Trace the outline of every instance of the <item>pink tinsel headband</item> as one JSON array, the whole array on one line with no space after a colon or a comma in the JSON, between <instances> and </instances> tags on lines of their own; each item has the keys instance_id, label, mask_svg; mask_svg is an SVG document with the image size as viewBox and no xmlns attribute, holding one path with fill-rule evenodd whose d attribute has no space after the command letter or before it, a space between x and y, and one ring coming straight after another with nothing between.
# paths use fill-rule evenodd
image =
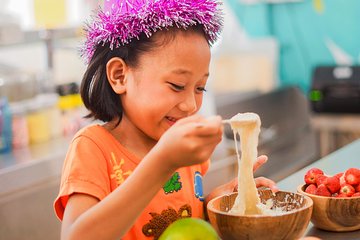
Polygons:
<instances>
[{"instance_id":1,"label":"pink tinsel headband","mask_svg":"<svg viewBox=\"0 0 360 240\"><path fill-rule=\"evenodd\" d=\"M101 44L110 43L111 49L127 44L134 38L138 39L141 33L145 33L148 38L158 30L170 27L176 27L185 29L189 26L201 24L210 44L214 43L217 39L220 33L223 21L221 10L219 7L220 4L218 0L134 0L105 0L104 11L99 9L97 16L85 27L86 39L83 47L80 52L88 63L91 59L97 45Z\"/></svg>"}]
</instances>

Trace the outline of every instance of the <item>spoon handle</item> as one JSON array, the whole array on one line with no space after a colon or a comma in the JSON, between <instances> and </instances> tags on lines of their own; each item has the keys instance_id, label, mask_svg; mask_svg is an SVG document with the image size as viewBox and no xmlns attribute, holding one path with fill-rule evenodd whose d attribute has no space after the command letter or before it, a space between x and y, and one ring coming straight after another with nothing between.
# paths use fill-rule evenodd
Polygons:
<instances>
[{"instance_id":1,"label":"spoon handle","mask_svg":"<svg viewBox=\"0 0 360 240\"><path fill-rule=\"evenodd\" d=\"M231 124L231 120L229 119L225 119L221 121L223 122L221 123L226 124Z\"/></svg>"}]
</instances>

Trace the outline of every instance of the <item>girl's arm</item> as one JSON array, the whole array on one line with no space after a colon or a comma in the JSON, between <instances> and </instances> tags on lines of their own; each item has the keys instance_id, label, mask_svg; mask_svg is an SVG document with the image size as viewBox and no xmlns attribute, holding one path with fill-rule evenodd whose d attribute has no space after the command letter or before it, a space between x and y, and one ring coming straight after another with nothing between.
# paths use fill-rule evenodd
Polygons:
<instances>
[{"instance_id":1,"label":"girl's arm","mask_svg":"<svg viewBox=\"0 0 360 240\"><path fill-rule=\"evenodd\" d=\"M134 223L136 219L163 185L171 176L173 170L167 167L167 165L160 161L161 158L154 156L147 156L121 186L101 201L91 196L84 194L74 194L69 198L64 215L62 229L62 239L118 239L126 233Z\"/></svg>"},{"instance_id":2,"label":"girl's arm","mask_svg":"<svg viewBox=\"0 0 360 240\"><path fill-rule=\"evenodd\" d=\"M79 193L71 195L69 199L65 210L62 227L62 239L119 239L129 230L143 210L162 187L165 182L170 178L174 171L180 167L198 164L205 161L209 158L217 144L221 141L222 129L221 118L217 118L205 120L195 116L179 121L165 133L151 151L143 158L141 162L123 184L101 201L88 195Z\"/></svg>"}]
</instances>

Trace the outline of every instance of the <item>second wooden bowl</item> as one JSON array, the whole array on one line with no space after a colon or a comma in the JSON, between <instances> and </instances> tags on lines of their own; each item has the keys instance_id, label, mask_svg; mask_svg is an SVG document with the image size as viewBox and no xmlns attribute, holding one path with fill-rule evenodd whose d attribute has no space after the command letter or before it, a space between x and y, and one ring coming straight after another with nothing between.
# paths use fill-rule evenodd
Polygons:
<instances>
[{"instance_id":1,"label":"second wooden bowl","mask_svg":"<svg viewBox=\"0 0 360 240\"><path fill-rule=\"evenodd\" d=\"M311 221L315 227L325 230L339 232L352 231L360 229L360 197L339 198L335 197L327 197L319 196L311 194L304 192L305 185L300 185L297 190L300 194L308 196L313 200L313 211Z\"/></svg>"}]
</instances>

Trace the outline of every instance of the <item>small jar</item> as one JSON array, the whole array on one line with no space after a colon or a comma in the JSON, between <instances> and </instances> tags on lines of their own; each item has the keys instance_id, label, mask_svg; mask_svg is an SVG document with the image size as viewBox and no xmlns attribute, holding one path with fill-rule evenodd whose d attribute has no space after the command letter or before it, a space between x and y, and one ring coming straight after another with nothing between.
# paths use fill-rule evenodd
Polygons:
<instances>
[{"instance_id":1,"label":"small jar","mask_svg":"<svg viewBox=\"0 0 360 240\"><path fill-rule=\"evenodd\" d=\"M45 142L51 139L51 135L48 114L46 110L46 104L43 99L37 96L36 98L32 99L29 103L29 110L27 115L27 119L30 145L31 144L33 144Z\"/></svg>"},{"instance_id":2,"label":"small jar","mask_svg":"<svg viewBox=\"0 0 360 240\"><path fill-rule=\"evenodd\" d=\"M27 101L21 101L19 102L15 102L10 104L10 108L12 115L12 145L14 149L16 149L26 147L29 145L29 141L28 124L26 114L27 116Z\"/></svg>"},{"instance_id":3,"label":"small jar","mask_svg":"<svg viewBox=\"0 0 360 240\"><path fill-rule=\"evenodd\" d=\"M49 124L50 134L51 138L56 138L62 136L63 132L63 128L61 118L61 112L59 107L58 106L59 97L58 94L54 93L46 93L48 94L43 94L38 97L40 97L42 102L44 102L44 107L48 118Z\"/></svg>"},{"instance_id":4,"label":"small jar","mask_svg":"<svg viewBox=\"0 0 360 240\"><path fill-rule=\"evenodd\" d=\"M11 151L12 147L12 133L11 128L12 130L11 124L12 126L11 118L11 114L8 103L7 98L1 98L0 101L0 153L6 153Z\"/></svg>"},{"instance_id":5,"label":"small jar","mask_svg":"<svg viewBox=\"0 0 360 240\"><path fill-rule=\"evenodd\" d=\"M77 83L69 83L57 86L57 91L60 96L58 105L62 112L63 132L65 136L71 136L75 134L82 126L83 119L79 112L79 108L83 106L81 98L79 93L79 89Z\"/></svg>"}]
</instances>

